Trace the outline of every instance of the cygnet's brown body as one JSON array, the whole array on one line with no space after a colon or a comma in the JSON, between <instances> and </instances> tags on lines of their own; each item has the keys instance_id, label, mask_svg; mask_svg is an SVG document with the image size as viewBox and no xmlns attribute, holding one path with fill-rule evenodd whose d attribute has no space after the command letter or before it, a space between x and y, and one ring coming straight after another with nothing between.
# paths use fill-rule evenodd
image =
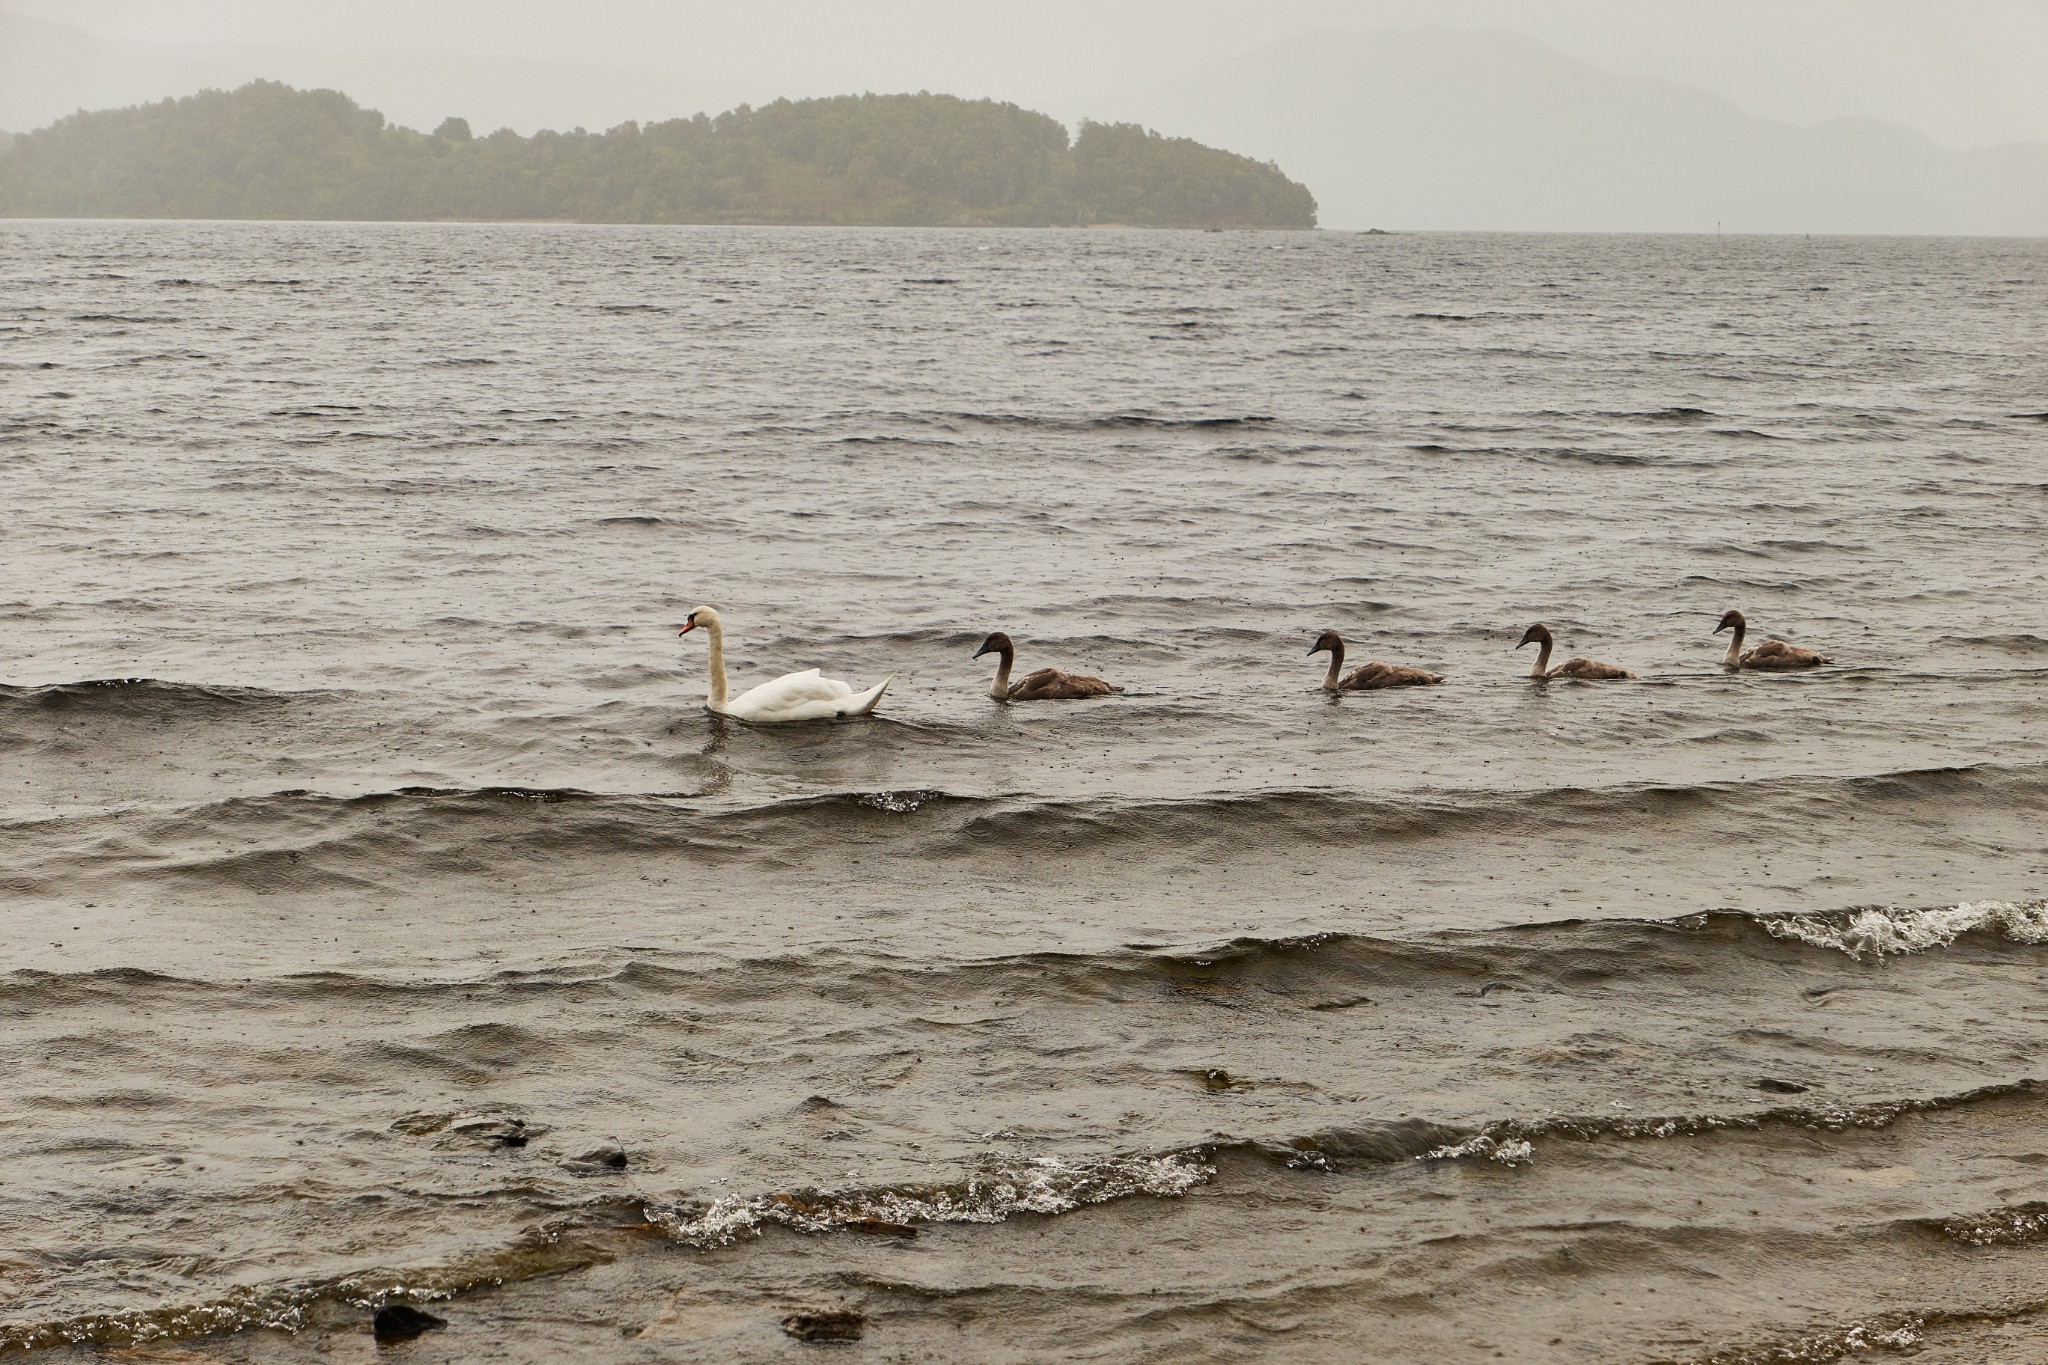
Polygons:
<instances>
[{"instance_id":1,"label":"cygnet's brown body","mask_svg":"<svg viewBox=\"0 0 2048 1365\"><path fill-rule=\"evenodd\" d=\"M1531 626L1516 647L1520 648L1532 642L1539 644L1539 654L1529 676L1534 679L1562 678L1584 680L1633 680L1638 676L1618 666L1584 657L1574 657L1553 668L1549 664L1553 649L1553 637L1546 627L1540 623Z\"/></svg>"},{"instance_id":2,"label":"cygnet's brown body","mask_svg":"<svg viewBox=\"0 0 2048 1365\"><path fill-rule=\"evenodd\" d=\"M1419 668L1387 665L1376 660L1360 666L1347 675L1341 674L1346 645L1336 631L1324 631L1307 651L1311 654L1328 651L1332 658L1322 685L1323 691L1344 692L1442 684L1444 678Z\"/></svg>"},{"instance_id":3,"label":"cygnet's brown body","mask_svg":"<svg viewBox=\"0 0 2048 1365\"><path fill-rule=\"evenodd\" d=\"M1734 633L1723 661L1725 667L1745 669L1779 671L1806 669L1832 662L1831 657L1772 638L1747 651L1742 648L1746 632L1746 620L1742 613L1731 610L1725 614L1714 633L1732 628Z\"/></svg>"},{"instance_id":4,"label":"cygnet's brown body","mask_svg":"<svg viewBox=\"0 0 2048 1365\"><path fill-rule=\"evenodd\" d=\"M978 658L992 652L999 654L999 666L991 686L990 694L994 699L1016 701L1095 698L1119 693L1125 690L1096 676L1073 674L1054 668L1040 669L1012 683L1010 677L1014 661L1014 646L1006 633L996 632L988 636L974 657Z\"/></svg>"}]
</instances>

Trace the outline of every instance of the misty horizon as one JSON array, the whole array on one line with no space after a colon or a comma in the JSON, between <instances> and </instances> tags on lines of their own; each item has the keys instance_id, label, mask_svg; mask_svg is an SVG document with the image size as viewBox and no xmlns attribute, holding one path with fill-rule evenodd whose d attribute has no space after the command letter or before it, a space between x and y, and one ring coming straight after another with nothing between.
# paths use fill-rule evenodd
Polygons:
<instances>
[{"instance_id":1,"label":"misty horizon","mask_svg":"<svg viewBox=\"0 0 2048 1365\"><path fill-rule=\"evenodd\" d=\"M570 27L553 4L367 0L340 13L313 6L227 0L3 0L0 15L62 27L103 42L138 45L157 61L221 52L255 60L325 58L353 62L486 59L515 72L600 70L617 75L657 75L669 84L660 107L632 108L649 93L629 81L604 108L577 111L576 118L672 117L678 85L707 111L771 98L923 90L1049 106L1117 98L1237 55L1318 33L1443 26L1468 31L1507 27L1599 69L1700 88L1758 117L1811 126L1838 117L1872 118L1916 129L1939 145L1961 149L2048 138L2048 98L2035 74L2048 47L2048 12L2019 0L1937 5L1918 0L1810 0L1793 6L1753 0L1646 7L1602 0L1279 0L1253 14L1218 0L1175 5L1125 4L1103 13L1069 0L1049 0L1027 16L961 14L926 0L848 7L798 1L767 16L706 5L607 0L579 7ZM529 132L565 118L548 108L548 90L513 86L501 91L503 109L472 109L468 117ZM23 91L0 92L0 127L23 130ZM5 86L33 84L40 73L0 52ZM402 118L432 118L366 87L355 92ZM80 106L44 103L37 124ZM292 81L293 72L250 71Z\"/></svg>"}]
</instances>

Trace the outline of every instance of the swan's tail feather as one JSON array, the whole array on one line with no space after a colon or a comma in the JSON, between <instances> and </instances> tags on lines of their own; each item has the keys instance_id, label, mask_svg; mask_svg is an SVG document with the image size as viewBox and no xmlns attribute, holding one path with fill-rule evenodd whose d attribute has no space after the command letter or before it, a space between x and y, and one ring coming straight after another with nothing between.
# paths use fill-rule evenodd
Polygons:
<instances>
[{"instance_id":1,"label":"swan's tail feather","mask_svg":"<svg viewBox=\"0 0 2048 1365\"><path fill-rule=\"evenodd\" d=\"M875 711L896 675L892 674L879 684L865 692L849 698L841 714L850 716L870 714Z\"/></svg>"}]
</instances>

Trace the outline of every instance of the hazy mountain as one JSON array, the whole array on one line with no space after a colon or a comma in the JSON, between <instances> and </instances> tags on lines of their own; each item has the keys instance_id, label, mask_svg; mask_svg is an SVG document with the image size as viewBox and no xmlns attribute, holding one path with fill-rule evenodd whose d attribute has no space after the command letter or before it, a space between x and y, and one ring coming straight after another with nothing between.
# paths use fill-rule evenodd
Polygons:
<instances>
[{"instance_id":1,"label":"hazy mountain","mask_svg":"<svg viewBox=\"0 0 2048 1365\"><path fill-rule=\"evenodd\" d=\"M447 116L463 116L481 133L509 123L527 132L541 127L602 129L626 121L718 110L798 92L699 76L672 76L639 69L613 69L494 56L458 55L400 49L318 52L285 48L161 45L111 40L71 27L0 11L0 127L24 131L79 110L129 106L209 88L233 89L259 78L309 88L341 89L404 124L431 127Z\"/></svg>"},{"instance_id":2,"label":"hazy mountain","mask_svg":"<svg viewBox=\"0 0 2048 1365\"><path fill-rule=\"evenodd\" d=\"M2048 234L2048 143L1969 152L1947 150L1904 128L1857 119L1804 127L1749 116L1719 97L1672 83L1606 73L1512 32L1426 29L1369 33L1331 32L1266 48L1143 94L1089 101L1092 116L1139 119L1277 163L1316 192L1326 227L1708 231Z\"/></svg>"}]
</instances>

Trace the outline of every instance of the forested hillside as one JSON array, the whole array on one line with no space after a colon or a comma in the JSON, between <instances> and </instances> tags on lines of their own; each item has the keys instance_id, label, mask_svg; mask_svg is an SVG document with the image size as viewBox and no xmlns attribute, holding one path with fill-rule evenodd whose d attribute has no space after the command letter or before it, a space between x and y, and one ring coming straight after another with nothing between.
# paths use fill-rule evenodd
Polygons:
<instances>
[{"instance_id":1,"label":"forested hillside","mask_svg":"<svg viewBox=\"0 0 2048 1365\"><path fill-rule=\"evenodd\" d=\"M399 127L337 92L260 83L125 109L78 114L0 145L0 215L28 216L946 225L1128 225L1301 228L1315 225L1315 199L1274 166L1127 124L1085 124L1075 140L1058 121L1013 105L936 95L850 96L775 104L605 131L474 134L461 118L450 118L429 135Z\"/></svg>"}]
</instances>

